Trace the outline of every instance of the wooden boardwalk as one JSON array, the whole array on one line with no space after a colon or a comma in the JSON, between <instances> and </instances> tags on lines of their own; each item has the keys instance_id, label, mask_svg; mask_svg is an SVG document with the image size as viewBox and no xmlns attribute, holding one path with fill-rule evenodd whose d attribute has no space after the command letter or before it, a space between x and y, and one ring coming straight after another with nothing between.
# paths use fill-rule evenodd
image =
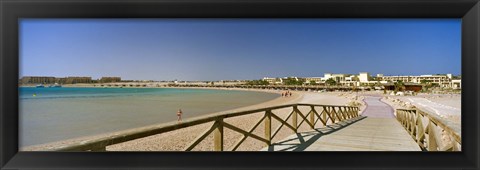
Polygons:
<instances>
[{"instance_id":1,"label":"wooden boardwalk","mask_svg":"<svg viewBox=\"0 0 480 170\"><path fill-rule=\"evenodd\" d=\"M378 97L366 96L365 100L367 107L360 117L340 122L336 124L328 125L327 127L315 129L311 131L294 134L267 147L262 149L262 151L422 151L418 145L401 125L394 117L392 108L388 105L380 101Z\"/></svg>"}]
</instances>

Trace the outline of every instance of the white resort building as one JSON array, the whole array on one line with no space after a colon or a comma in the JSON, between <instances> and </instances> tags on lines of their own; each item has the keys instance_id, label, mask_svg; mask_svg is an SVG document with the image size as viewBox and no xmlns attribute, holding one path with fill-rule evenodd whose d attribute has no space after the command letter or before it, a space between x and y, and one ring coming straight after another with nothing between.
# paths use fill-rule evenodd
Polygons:
<instances>
[{"instance_id":1,"label":"white resort building","mask_svg":"<svg viewBox=\"0 0 480 170\"><path fill-rule=\"evenodd\" d=\"M301 78L297 77L289 77L294 78L297 80L304 80L306 85L313 81L318 84L324 84L326 80L331 79L335 80L338 85L347 86L364 86L384 84L399 81L421 84L423 82L427 82L437 84L441 87L446 88L461 89L461 79L453 76L450 74L421 75L417 76L411 75L385 76L382 74L378 74L374 77L367 72L361 72L357 75L351 74L339 74L325 73L323 77L305 77ZM275 78L265 77L262 79L272 84L284 84L284 82L288 77L280 78Z\"/></svg>"},{"instance_id":2,"label":"white resort building","mask_svg":"<svg viewBox=\"0 0 480 170\"><path fill-rule=\"evenodd\" d=\"M461 88L461 79L457 79L452 76L452 74L437 74L435 75L430 75L410 76L382 76L381 79L385 81L391 82L395 82L400 80L404 82L418 83L422 83L422 81L426 81L432 83L437 84L441 87Z\"/></svg>"}]
</instances>

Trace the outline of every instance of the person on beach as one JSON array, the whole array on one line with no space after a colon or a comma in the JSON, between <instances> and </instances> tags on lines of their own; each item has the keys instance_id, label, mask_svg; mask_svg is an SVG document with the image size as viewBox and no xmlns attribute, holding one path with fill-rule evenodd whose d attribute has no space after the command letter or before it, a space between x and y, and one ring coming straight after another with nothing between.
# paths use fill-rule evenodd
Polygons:
<instances>
[{"instance_id":1,"label":"person on beach","mask_svg":"<svg viewBox=\"0 0 480 170\"><path fill-rule=\"evenodd\" d=\"M177 113L177 117L178 117L177 121L180 122L182 121L182 117L181 119L182 114L182 110L180 108Z\"/></svg>"},{"instance_id":2,"label":"person on beach","mask_svg":"<svg viewBox=\"0 0 480 170\"><path fill-rule=\"evenodd\" d=\"M290 91L289 94L290 98L292 95L292 93Z\"/></svg>"},{"instance_id":3,"label":"person on beach","mask_svg":"<svg viewBox=\"0 0 480 170\"><path fill-rule=\"evenodd\" d=\"M284 92L283 93L282 91L281 96L284 97Z\"/></svg>"}]
</instances>

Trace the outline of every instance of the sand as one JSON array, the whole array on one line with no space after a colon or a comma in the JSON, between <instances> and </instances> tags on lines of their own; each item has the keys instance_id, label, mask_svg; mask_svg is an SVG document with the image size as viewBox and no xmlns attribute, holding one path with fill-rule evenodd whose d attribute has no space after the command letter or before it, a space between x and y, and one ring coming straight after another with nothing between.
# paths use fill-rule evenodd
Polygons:
<instances>
[{"instance_id":1,"label":"sand","mask_svg":"<svg viewBox=\"0 0 480 170\"><path fill-rule=\"evenodd\" d=\"M381 100L389 104L396 109L411 109L418 108L437 118L453 130L459 134L461 134L461 94L420 94L415 96L391 96L387 95Z\"/></svg>"},{"instance_id":2,"label":"sand","mask_svg":"<svg viewBox=\"0 0 480 170\"><path fill-rule=\"evenodd\" d=\"M200 135L212 125L212 123L207 123L173 131L113 145L107 147L107 151L181 151L198 136ZM258 104L211 114L221 114L254 109L294 103L304 103L328 105L347 105L355 101L362 104L360 113L366 107L362 103L362 97L355 97L356 93L346 92L328 92L320 93L314 92L292 91L293 95L290 97L280 97L273 100ZM252 114L225 119L224 121L244 130L248 130L260 120L264 113L260 112ZM123 132L110 133L73 139L64 141L54 142L46 144L22 148L23 151L40 151L53 146L69 144L110 135ZM224 127L224 146L225 150L231 150L234 145L243 135ZM265 143L248 137L237 150L240 151L257 151L264 147ZM195 151L209 151L213 149L213 135L211 134L202 142L193 149ZM278 141L294 133L288 128L284 127L272 140L272 142ZM274 110L273 113L284 119L285 119L292 110L291 108ZM255 129L253 133L259 136L263 136L264 132L263 123ZM234 89L237 90L242 90L261 91L273 93L281 93L281 91L275 90L247 89ZM305 121L299 129L299 131L309 130L310 128ZM272 121L272 132L281 124L278 121ZM309 107L298 107L304 115L308 113ZM299 116L299 123L302 121ZM291 117L290 119L286 121L291 121Z\"/></svg>"}]
</instances>

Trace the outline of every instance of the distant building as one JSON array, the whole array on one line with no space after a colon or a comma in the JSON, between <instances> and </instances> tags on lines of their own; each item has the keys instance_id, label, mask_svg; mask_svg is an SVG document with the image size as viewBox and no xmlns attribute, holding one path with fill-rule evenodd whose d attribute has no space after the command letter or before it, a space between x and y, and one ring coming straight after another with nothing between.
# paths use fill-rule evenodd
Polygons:
<instances>
[{"instance_id":1,"label":"distant building","mask_svg":"<svg viewBox=\"0 0 480 170\"><path fill-rule=\"evenodd\" d=\"M85 83L92 83L92 81L91 77L66 77L64 78L55 78L55 83L64 84L68 84Z\"/></svg>"},{"instance_id":2,"label":"distant building","mask_svg":"<svg viewBox=\"0 0 480 170\"><path fill-rule=\"evenodd\" d=\"M98 81L101 83L108 83L117 82L121 82L121 77L103 77Z\"/></svg>"},{"instance_id":3,"label":"distant building","mask_svg":"<svg viewBox=\"0 0 480 170\"><path fill-rule=\"evenodd\" d=\"M276 78L265 77L261 80L267 81L269 84L273 85L274 84L278 84L282 82L278 82L278 83L276 82L280 80Z\"/></svg>"},{"instance_id":4,"label":"distant building","mask_svg":"<svg viewBox=\"0 0 480 170\"><path fill-rule=\"evenodd\" d=\"M22 77L19 82L21 84L55 84L53 83L66 84L85 83L91 83L92 81L91 77L74 77L58 78L54 77L38 76L24 76L26 77Z\"/></svg>"},{"instance_id":5,"label":"distant building","mask_svg":"<svg viewBox=\"0 0 480 170\"><path fill-rule=\"evenodd\" d=\"M322 83L322 77L305 77L306 84L307 83L309 83L313 81L318 84L321 83Z\"/></svg>"},{"instance_id":6,"label":"distant building","mask_svg":"<svg viewBox=\"0 0 480 170\"><path fill-rule=\"evenodd\" d=\"M451 86L454 90L455 89L461 89L461 80L459 79L454 79L453 81L452 79Z\"/></svg>"},{"instance_id":7,"label":"distant building","mask_svg":"<svg viewBox=\"0 0 480 170\"><path fill-rule=\"evenodd\" d=\"M23 84L52 84L56 82L56 78L55 77L51 77L35 76L25 76L20 79L20 83Z\"/></svg>"},{"instance_id":8,"label":"distant building","mask_svg":"<svg viewBox=\"0 0 480 170\"><path fill-rule=\"evenodd\" d=\"M359 75L359 81L363 83L364 82L368 82L369 80L369 78L370 76L368 72L360 72Z\"/></svg>"},{"instance_id":9,"label":"distant building","mask_svg":"<svg viewBox=\"0 0 480 170\"><path fill-rule=\"evenodd\" d=\"M399 81L415 83L420 83L423 81L427 81L434 84L438 84L441 87L452 87L452 74L437 74L435 75L430 75L410 76L384 76L380 78L385 81L394 82Z\"/></svg>"},{"instance_id":10,"label":"distant building","mask_svg":"<svg viewBox=\"0 0 480 170\"><path fill-rule=\"evenodd\" d=\"M454 76L451 74L422 75L418 76L386 76L383 74L376 74L376 77L372 77L368 72L361 72L357 75L353 74L339 74L325 73L323 77L306 77L302 78L296 77L290 77L296 80L304 80L304 84L308 84L313 81L318 84L324 84L326 80L331 79L335 80L338 85L345 86L372 86L380 88L380 84L384 84L391 83L398 81L403 81L404 83L408 83L409 88L413 91L418 91L418 85L422 83L420 82L427 81L431 83L437 84L441 87L448 87L456 89L461 89L461 76ZM279 78L274 78L264 77L263 80L268 82L271 84L283 84L289 77Z\"/></svg>"},{"instance_id":11,"label":"distant building","mask_svg":"<svg viewBox=\"0 0 480 170\"><path fill-rule=\"evenodd\" d=\"M323 79L322 77L322 81L325 81L331 78L332 79L336 81L337 82L342 82L346 80L346 76L348 75L344 74L337 74L325 73Z\"/></svg>"}]
</instances>

